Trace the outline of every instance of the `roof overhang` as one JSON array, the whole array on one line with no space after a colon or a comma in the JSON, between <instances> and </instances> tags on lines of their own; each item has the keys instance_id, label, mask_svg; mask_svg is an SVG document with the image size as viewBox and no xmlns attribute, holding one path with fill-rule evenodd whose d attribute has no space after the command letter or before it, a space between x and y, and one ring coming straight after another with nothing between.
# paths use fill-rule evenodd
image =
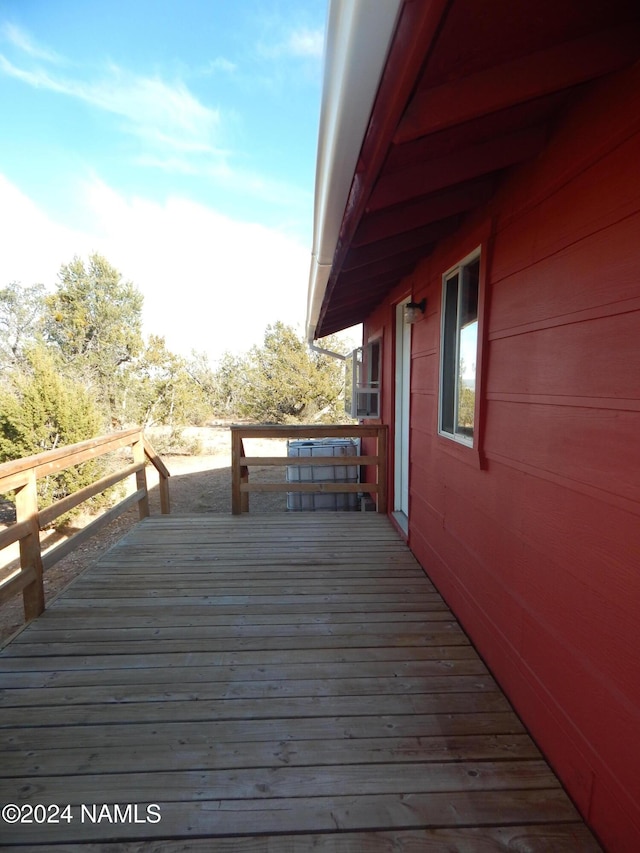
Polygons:
<instances>
[{"instance_id":1,"label":"roof overhang","mask_svg":"<svg viewBox=\"0 0 640 853\"><path fill-rule=\"evenodd\" d=\"M537 156L547 144L557 118L588 83L635 63L640 55L640 9L635 0L522 0L518 5L509 0L393 0L373 4L367 0L332 0L329 13L316 180L314 236L307 309L307 336L310 341L363 321L384 296L445 238L453 233L467 214L490 199L506 171Z\"/></svg>"},{"instance_id":2,"label":"roof overhang","mask_svg":"<svg viewBox=\"0 0 640 853\"><path fill-rule=\"evenodd\" d=\"M324 77L319 130L315 191L313 243L307 307L307 337L310 342L315 338L316 325L326 290L350 188L394 29L401 0L389 0L377 5L373 15L370 0L331 0L326 28Z\"/></svg>"}]
</instances>

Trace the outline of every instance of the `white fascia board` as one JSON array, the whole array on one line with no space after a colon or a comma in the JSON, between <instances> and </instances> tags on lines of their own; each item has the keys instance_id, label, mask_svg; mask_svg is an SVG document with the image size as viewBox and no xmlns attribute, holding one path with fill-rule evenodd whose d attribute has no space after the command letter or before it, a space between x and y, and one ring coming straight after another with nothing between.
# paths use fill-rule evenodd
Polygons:
<instances>
[{"instance_id":1,"label":"white fascia board","mask_svg":"<svg viewBox=\"0 0 640 853\"><path fill-rule=\"evenodd\" d=\"M320 118L315 190L313 242L308 294L306 328L308 342L313 341L346 206L358 159L381 78L402 0L330 0L325 40L325 66Z\"/></svg>"}]
</instances>

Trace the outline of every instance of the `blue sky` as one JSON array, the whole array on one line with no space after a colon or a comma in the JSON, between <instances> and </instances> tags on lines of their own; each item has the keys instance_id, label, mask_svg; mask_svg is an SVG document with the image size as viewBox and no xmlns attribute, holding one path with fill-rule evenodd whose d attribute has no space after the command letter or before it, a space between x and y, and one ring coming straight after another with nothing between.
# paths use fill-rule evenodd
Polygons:
<instances>
[{"instance_id":1,"label":"blue sky","mask_svg":"<svg viewBox=\"0 0 640 853\"><path fill-rule=\"evenodd\" d=\"M145 294L145 330L163 335L176 351L205 350L214 359L227 349L238 351L261 339L266 323L280 319L303 327L312 231L313 198L326 0L7 0L0 0L0 98L3 130L0 134L0 287L12 280L54 286L60 265L95 250L103 254Z\"/></svg>"}]
</instances>

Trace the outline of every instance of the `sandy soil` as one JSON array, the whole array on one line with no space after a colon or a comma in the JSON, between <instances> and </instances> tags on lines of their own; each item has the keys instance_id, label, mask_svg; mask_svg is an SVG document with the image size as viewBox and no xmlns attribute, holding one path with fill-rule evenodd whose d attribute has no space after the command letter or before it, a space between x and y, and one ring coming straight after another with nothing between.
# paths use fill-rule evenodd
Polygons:
<instances>
[{"instance_id":1,"label":"sandy soil","mask_svg":"<svg viewBox=\"0 0 640 853\"><path fill-rule=\"evenodd\" d=\"M172 515L188 515L202 513L231 513L230 434L227 427L205 427L186 430L187 437L197 439L202 445L202 455L162 457L171 475L169 482ZM111 547L139 520L137 508L132 508L57 563L45 574L44 583L47 602ZM0 608L0 643L13 634L23 623L22 598L18 596ZM251 495L251 513L286 511L286 493L266 493ZM247 455L286 456L286 440L251 440L244 443ZM251 479L258 481L275 481L284 479L284 468L251 468ZM148 465L147 472L152 514L160 514L156 471ZM91 519L85 518L77 522L78 528ZM52 539L51 545L63 538L58 535Z\"/></svg>"}]
</instances>

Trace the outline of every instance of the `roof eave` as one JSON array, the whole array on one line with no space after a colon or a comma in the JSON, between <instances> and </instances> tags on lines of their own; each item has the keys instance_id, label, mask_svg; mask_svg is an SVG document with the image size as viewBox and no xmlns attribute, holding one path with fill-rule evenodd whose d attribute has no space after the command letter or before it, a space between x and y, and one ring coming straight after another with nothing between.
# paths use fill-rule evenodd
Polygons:
<instances>
[{"instance_id":1,"label":"roof eave","mask_svg":"<svg viewBox=\"0 0 640 853\"><path fill-rule=\"evenodd\" d=\"M325 69L319 131L315 194L313 243L309 281L306 326L307 341L313 342L325 294L360 152L369 124L373 106L403 0L389 0L377 5L373 15L370 0L331 0L327 23L325 45Z\"/></svg>"}]
</instances>

